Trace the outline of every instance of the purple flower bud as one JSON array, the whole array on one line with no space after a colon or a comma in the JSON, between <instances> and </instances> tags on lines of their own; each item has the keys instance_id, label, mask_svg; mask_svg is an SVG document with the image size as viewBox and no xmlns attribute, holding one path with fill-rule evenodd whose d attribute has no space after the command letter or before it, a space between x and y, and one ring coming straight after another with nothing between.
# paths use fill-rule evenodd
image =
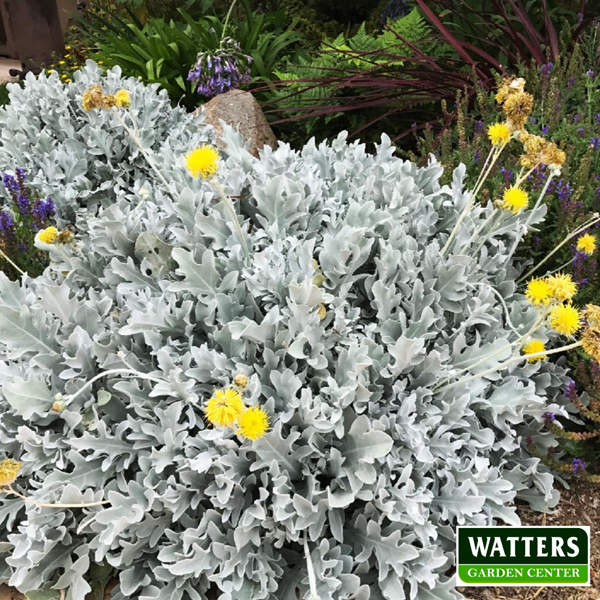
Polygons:
<instances>
[{"instance_id":1,"label":"purple flower bud","mask_svg":"<svg viewBox=\"0 0 600 600\"><path fill-rule=\"evenodd\" d=\"M587 465L584 461L578 458L574 458L572 462L572 466L573 474L577 474L579 472L585 470L585 469Z\"/></svg>"},{"instance_id":2,"label":"purple flower bud","mask_svg":"<svg viewBox=\"0 0 600 600\"><path fill-rule=\"evenodd\" d=\"M555 414L552 412L544 412L542 416L545 420L550 421L555 421Z\"/></svg>"}]
</instances>

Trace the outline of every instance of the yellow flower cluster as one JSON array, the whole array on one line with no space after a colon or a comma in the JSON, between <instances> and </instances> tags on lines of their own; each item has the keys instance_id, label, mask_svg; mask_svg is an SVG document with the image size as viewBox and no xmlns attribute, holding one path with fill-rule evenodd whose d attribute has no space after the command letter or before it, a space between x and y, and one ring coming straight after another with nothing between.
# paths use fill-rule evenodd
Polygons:
<instances>
[{"instance_id":1,"label":"yellow flower cluster","mask_svg":"<svg viewBox=\"0 0 600 600\"><path fill-rule=\"evenodd\" d=\"M522 130L533 108L533 96L524 91L525 83L525 79L520 78L516 79L506 79L500 86L496 95L496 101L502 105L502 109L507 118L506 122L511 131Z\"/></svg>"},{"instance_id":2,"label":"yellow flower cluster","mask_svg":"<svg viewBox=\"0 0 600 600\"><path fill-rule=\"evenodd\" d=\"M114 95L110 94L104 94L100 84L96 84L87 89L82 96L82 105L85 111L88 112L94 109L109 109L114 107L123 108L129 108L131 104L130 93L124 89L117 91Z\"/></svg>"},{"instance_id":3,"label":"yellow flower cluster","mask_svg":"<svg viewBox=\"0 0 600 600\"><path fill-rule=\"evenodd\" d=\"M579 310L570 303L577 292L577 286L569 274L558 273L544 278L534 278L529 281L525 294L528 300L535 306L546 306L548 313L550 326L559 333L568 336L575 334L581 327L581 316Z\"/></svg>"},{"instance_id":4,"label":"yellow flower cluster","mask_svg":"<svg viewBox=\"0 0 600 600\"><path fill-rule=\"evenodd\" d=\"M5 487L11 485L16 479L21 468L21 463L13 459L7 459L0 460L0 487Z\"/></svg>"},{"instance_id":5,"label":"yellow flower cluster","mask_svg":"<svg viewBox=\"0 0 600 600\"><path fill-rule=\"evenodd\" d=\"M234 386L221 390L215 390L213 395L207 403L205 410L207 420L214 426L222 426L234 428L236 433L247 439L254 441L262 437L269 429L269 418L266 412L260 407L246 407L241 391L248 385L248 377L244 374L239 374L234 377Z\"/></svg>"}]
</instances>

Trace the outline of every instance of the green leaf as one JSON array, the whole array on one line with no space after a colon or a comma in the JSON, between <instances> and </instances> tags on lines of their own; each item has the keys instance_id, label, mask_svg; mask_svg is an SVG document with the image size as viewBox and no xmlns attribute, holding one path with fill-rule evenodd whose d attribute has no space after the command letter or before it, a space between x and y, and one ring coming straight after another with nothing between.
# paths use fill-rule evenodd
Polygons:
<instances>
[{"instance_id":1,"label":"green leaf","mask_svg":"<svg viewBox=\"0 0 600 600\"><path fill-rule=\"evenodd\" d=\"M60 590L30 590L25 593L26 600L60 600Z\"/></svg>"}]
</instances>

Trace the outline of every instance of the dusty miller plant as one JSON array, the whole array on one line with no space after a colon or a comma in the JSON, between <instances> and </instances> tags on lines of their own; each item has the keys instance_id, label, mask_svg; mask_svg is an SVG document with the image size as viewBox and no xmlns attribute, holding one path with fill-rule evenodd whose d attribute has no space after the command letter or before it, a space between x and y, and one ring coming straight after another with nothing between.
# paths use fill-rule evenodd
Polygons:
<instances>
[{"instance_id":1,"label":"dusty miller plant","mask_svg":"<svg viewBox=\"0 0 600 600\"><path fill-rule=\"evenodd\" d=\"M49 268L38 278L12 282L0 273L0 450L23 464L14 486L41 502L79 503L108 500L111 504L77 509L38 508L10 495L0 497L2 578L23 591L51 588L66 591L66 600L83 600L89 589L88 574L95 565L112 566L119 582L111 598L201 600L210 593L222 600L293 600L310 595L305 546L320 600L459 599L452 576L455 525L519 524L513 502L518 495L540 510L557 502L548 470L526 451L524 439L529 435L541 449L554 443L541 418L546 411L561 412L559 389L566 380L561 361L515 362L493 374L489 369L507 358L511 327L530 327L537 312L516 289L517 267L507 257L527 213L508 218L475 257L440 250L467 199L463 167L456 169L451 187L438 185L442 169L435 161L424 169L397 159L386 136L372 156L359 143L347 144L344 133L327 145L310 143L297 153L285 144L254 159L236 133L226 129L217 179L236 205L249 259L222 201L208 182L191 178L184 166L183 153L213 134L195 120L169 108L165 97L111 72L104 81L91 63L68 87L53 79L29 80L1 113L0 162L23 165L39 188L75 214L80 253L58 269ZM202 409L214 390L229 386L237 372L249 375L246 402L266 409L273 429L256 442L240 439L231 429L208 426ZM109 91L128 87L142 140L169 186L165 189L108 112L85 114L77 100L88 86L100 82ZM477 226L493 210L476 205L467 218ZM476 363L456 385L438 386L460 370ZM456 231L456 249L472 235L466 225ZM539 207L530 222L540 222L546 208Z\"/></svg>"}]
</instances>

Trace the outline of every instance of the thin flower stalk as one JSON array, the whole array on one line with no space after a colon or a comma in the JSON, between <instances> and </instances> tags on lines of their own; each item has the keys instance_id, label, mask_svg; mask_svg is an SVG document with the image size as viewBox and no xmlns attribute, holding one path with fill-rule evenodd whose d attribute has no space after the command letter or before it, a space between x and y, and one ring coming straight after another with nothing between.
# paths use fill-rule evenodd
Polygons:
<instances>
[{"instance_id":1,"label":"thin flower stalk","mask_svg":"<svg viewBox=\"0 0 600 600\"><path fill-rule=\"evenodd\" d=\"M578 341L571 344L550 350L544 350L536 353L514 356L503 363L472 376L442 386L434 389L435 392L439 392L456 386L457 385L470 382L487 375L501 370L514 363L523 360L530 360L530 359L568 351L582 346L582 341Z\"/></svg>"},{"instance_id":2,"label":"thin flower stalk","mask_svg":"<svg viewBox=\"0 0 600 600\"><path fill-rule=\"evenodd\" d=\"M306 600L320 600L317 591L316 582L316 578L314 568L310 554L308 545L307 534L305 530L304 535L304 549L307 566L307 569L309 581L310 593Z\"/></svg>"},{"instance_id":3,"label":"thin flower stalk","mask_svg":"<svg viewBox=\"0 0 600 600\"><path fill-rule=\"evenodd\" d=\"M250 258L250 252L238 220L238 216L232 203L230 198L226 194L219 182L214 178L210 178L209 182L217 192L223 201L227 211L233 223L240 241L247 260Z\"/></svg>"},{"instance_id":4,"label":"thin flower stalk","mask_svg":"<svg viewBox=\"0 0 600 600\"><path fill-rule=\"evenodd\" d=\"M477 256L480 250L486 242L493 234L498 228L503 219L504 215L501 210L497 218L488 231L479 243L473 254L475 256Z\"/></svg>"},{"instance_id":5,"label":"thin flower stalk","mask_svg":"<svg viewBox=\"0 0 600 600\"><path fill-rule=\"evenodd\" d=\"M507 143L502 144L504 145L492 148L492 158L486 171L483 170L478 181L465 206L459 216L456 223L449 236L444 246L441 251L442 256L445 256L449 250L459 228L469 212L476 200L477 195L506 145Z\"/></svg>"},{"instance_id":6,"label":"thin flower stalk","mask_svg":"<svg viewBox=\"0 0 600 600\"><path fill-rule=\"evenodd\" d=\"M497 214L498 209L494 207L494 209L490 214L485 220L476 230L468 241L462 247L459 252L461 254L468 249L468 248L479 235L492 220Z\"/></svg>"},{"instance_id":7,"label":"thin flower stalk","mask_svg":"<svg viewBox=\"0 0 600 600\"><path fill-rule=\"evenodd\" d=\"M169 189L169 184L158 168L149 154L144 148L136 132L130 128L120 114L116 107L111 109L112 112L121 125L128 133L146 160L151 169L152 169L168 191Z\"/></svg>"},{"instance_id":8,"label":"thin flower stalk","mask_svg":"<svg viewBox=\"0 0 600 600\"><path fill-rule=\"evenodd\" d=\"M503 353L507 350L518 345L520 349L526 339L530 337L540 329L549 313L550 309L548 309L541 311L529 331L523 334L517 339L500 349L491 353L487 354L475 362L455 372L451 375L445 378L435 387L433 391L438 391L444 387L444 383L461 375L484 363L491 358Z\"/></svg>"},{"instance_id":9,"label":"thin flower stalk","mask_svg":"<svg viewBox=\"0 0 600 600\"><path fill-rule=\"evenodd\" d=\"M23 495L13 489L15 488L10 485L0 490L12 494L38 507L59 508L78 508L98 506L111 503L109 500L97 501L77 504L75 503L43 503Z\"/></svg>"},{"instance_id":10,"label":"thin flower stalk","mask_svg":"<svg viewBox=\"0 0 600 600\"><path fill-rule=\"evenodd\" d=\"M0 248L0 257L1 257L9 263L10 263L12 267L16 269L22 276L26 273L16 265Z\"/></svg>"},{"instance_id":11,"label":"thin flower stalk","mask_svg":"<svg viewBox=\"0 0 600 600\"><path fill-rule=\"evenodd\" d=\"M532 274L536 271L545 263L561 248L571 240L587 229L600 221L600 216L596 212L594 217L565 237L565 239L559 244L541 261L515 282L519 284L530 278Z\"/></svg>"},{"instance_id":12,"label":"thin flower stalk","mask_svg":"<svg viewBox=\"0 0 600 600\"><path fill-rule=\"evenodd\" d=\"M538 198L534 207L530 212L526 221L523 227L521 236L517 235L510 251L507 258L507 262L511 259L515 252L524 235L526 235L529 229L531 222L536 211L540 205L548 189L550 184L553 177L553 173L551 172Z\"/></svg>"},{"instance_id":13,"label":"thin flower stalk","mask_svg":"<svg viewBox=\"0 0 600 600\"><path fill-rule=\"evenodd\" d=\"M145 379L157 383L166 383L165 379L154 377L145 373L140 372L134 369L117 369L119 368L105 371L95 376L84 384L78 391L64 399L65 405L67 405L77 398L81 394L90 387L98 380L106 376L117 374L126 374L143 379Z\"/></svg>"}]
</instances>

